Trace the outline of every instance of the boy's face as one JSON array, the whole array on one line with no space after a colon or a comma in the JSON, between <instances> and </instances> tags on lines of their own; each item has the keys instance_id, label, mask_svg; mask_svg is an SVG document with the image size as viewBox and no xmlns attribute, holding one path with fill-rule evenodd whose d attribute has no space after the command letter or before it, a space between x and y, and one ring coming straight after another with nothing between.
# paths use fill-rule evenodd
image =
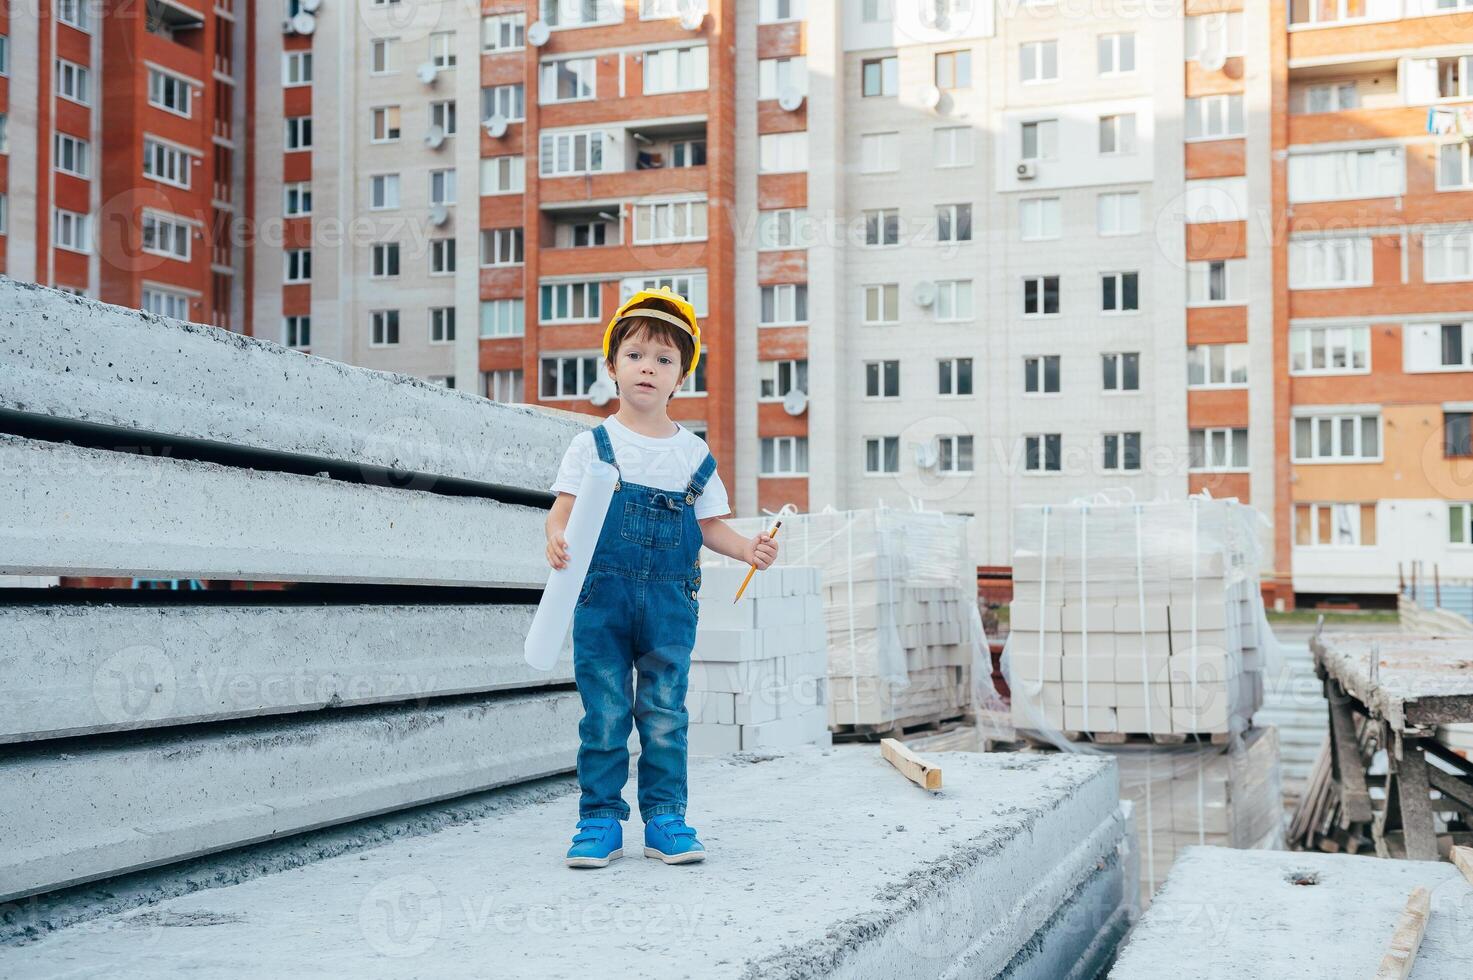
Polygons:
<instances>
[{"instance_id":1,"label":"boy's face","mask_svg":"<svg viewBox=\"0 0 1473 980\"><path fill-rule=\"evenodd\" d=\"M619 347L611 373L618 386L620 399L640 408L664 406L683 379L681 357L678 348L644 331L636 331L626 338Z\"/></svg>"}]
</instances>

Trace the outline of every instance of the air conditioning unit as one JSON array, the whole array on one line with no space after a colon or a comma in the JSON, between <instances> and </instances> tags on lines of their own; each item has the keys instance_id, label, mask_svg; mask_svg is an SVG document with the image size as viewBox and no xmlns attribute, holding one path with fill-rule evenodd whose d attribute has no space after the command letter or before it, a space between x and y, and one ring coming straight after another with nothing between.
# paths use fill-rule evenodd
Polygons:
<instances>
[{"instance_id":1,"label":"air conditioning unit","mask_svg":"<svg viewBox=\"0 0 1473 980\"><path fill-rule=\"evenodd\" d=\"M432 85L436 82L438 75L438 69L433 62L425 62L418 66L416 70L417 76L422 83L426 85Z\"/></svg>"},{"instance_id":2,"label":"air conditioning unit","mask_svg":"<svg viewBox=\"0 0 1473 980\"><path fill-rule=\"evenodd\" d=\"M435 204L430 208L429 215L429 219L432 224L437 227L443 226L449 220L449 212L446 206L442 204Z\"/></svg>"},{"instance_id":3,"label":"air conditioning unit","mask_svg":"<svg viewBox=\"0 0 1473 980\"><path fill-rule=\"evenodd\" d=\"M784 411L791 416L797 416L803 414L808 404L808 396L803 390L794 388L788 391L783 398L782 403Z\"/></svg>"},{"instance_id":4,"label":"air conditioning unit","mask_svg":"<svg viewBox=\"0 0 1473 980\"><path fill-rule=\"evenodd\" d=\"M804 99L803 93L794 86L789 85L783 87L778 94L778 104L784 111L791 112L795 111L802 106Z\"/></svg>"},{"instance_id":5,"label":"air conditioning unit","mask_svg":"<svg viewBox=\"0 0 1473 980\"><path fill-rule=\"evenodd\" d=\"M913 300L919 307L929 307L935 302L937 295L937 287L933 281L920 281L913 289Z\"/></svg>"},{"instance_id":6,"label":"air conditioning unit","mask_svg":"<svg viewBox=\"0 0 1473 980\"><path fill-rule=\"evenodd\" d=\"M506 134L509 123L508 119L504 116L498 113L490 117L485 123L485 128L487 133L490 137L498 139L502 137Z\"/></svg>"},{"instance_id":7,"label":"air conditioning unit","mask_svg":"<svg viewBox=\"0 0 1473 980\"><path fill-rule=\"evenodd\" d=\"M550 37L550 27L544 20L538 20L529 26L526 32L526 41L535 47L541 47L546 44Z\"/></svg>"},{"instance_id":8,"label":"air conditioning unit","mask_svg":"<svg viewBox=\"0 0 1473 980\"><path fill-rule=\"evenodd\" d=\"M1036 161L1028 160L1017 162L1015 169L1015 174L1018 180L1031 180L1037 177L1038 169Z\"/></svg>"},{"instance_id":9,"label":"air conditioning unit","mask_svg":"<svg viewBox=\"0 0 1473 980\"><path fill-rule=\"evenodd\" d=\"M433 150L439 149L444 143L446 139L446 134L443 128L438 125L432 125L427 132L424 141L427 147Z\"/></svg>"}]
</instances>

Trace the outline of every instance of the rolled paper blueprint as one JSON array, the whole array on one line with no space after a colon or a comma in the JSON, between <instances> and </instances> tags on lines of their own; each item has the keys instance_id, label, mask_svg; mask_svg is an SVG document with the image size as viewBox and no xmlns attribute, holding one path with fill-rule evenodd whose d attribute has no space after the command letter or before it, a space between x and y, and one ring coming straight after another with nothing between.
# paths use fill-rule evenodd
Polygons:
<instances>
[{"instance_id":1,"label":"rolled paper blueprint","mask_svg":"<svg viewBox=\"0 0 1473 980\"><path fill-rule=\"evenodd\" d=\"M550 671L557 662L573 616L575 603L583 585L612 497L617 479L617 468L600 460L593 460L589 466L575 500L564 535L570 555L566 567L552 570L525 641L524 655L528 664L537 670Z\"/></svg>"}]
</instances>

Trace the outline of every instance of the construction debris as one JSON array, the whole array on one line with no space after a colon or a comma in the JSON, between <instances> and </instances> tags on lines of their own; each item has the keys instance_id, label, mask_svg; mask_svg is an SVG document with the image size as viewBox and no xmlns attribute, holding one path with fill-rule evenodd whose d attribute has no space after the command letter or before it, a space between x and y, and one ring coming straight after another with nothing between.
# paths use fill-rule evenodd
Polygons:
<instances>
[{"instance_id":1,"label":"construction debris","mask_svg":"<svg viewBox=\"0 0 1473 980\"><path fill-rule=\"evenodd\" d=\"M881 741L881 752L883 757L900 772L917 785L926 790L939 791L942 787L942 771L939 767L925 761L896 739L886 738Z\"/></svg>"},{"instance_id":2,"label":"construction debris","mask_svg":"<svg viewBox=\"0 0 1473 980\"><path fill-rule=\"evenodd\" d=\"M1375 980L1405 980L1409 977L1431 913L1431 895L1425 886L1418 886L1411 892L1404 909L1398 919L1386 953L1375 976Z\"/></svg>"}]
</instances>

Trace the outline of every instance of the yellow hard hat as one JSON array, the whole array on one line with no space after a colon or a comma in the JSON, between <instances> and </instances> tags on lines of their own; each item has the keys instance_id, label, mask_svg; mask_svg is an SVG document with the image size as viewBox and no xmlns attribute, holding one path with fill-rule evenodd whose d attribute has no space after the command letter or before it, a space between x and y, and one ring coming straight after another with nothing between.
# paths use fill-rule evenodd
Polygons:
<instances>
[{"instance_id":1,"label":"yellow hard hat","mask_svg":"<svg viewBox=\"0 0 1473 980\"><path fill-rule=\"evenodd\" d=\"M642 289L634 294L618 308L607 325L603 340L603 354L606 362L608 358L611 336L615 326L622 319L635 316L650 317L666 321L688 332L694 341L694 356L685 373L693 372L700 358L700 330L693 305L667 285L656 289ZM673 305L681 315L675 316L655 308L641 308L641 304L652 300L659 300Z\"/></svg>"}]
</instances>

